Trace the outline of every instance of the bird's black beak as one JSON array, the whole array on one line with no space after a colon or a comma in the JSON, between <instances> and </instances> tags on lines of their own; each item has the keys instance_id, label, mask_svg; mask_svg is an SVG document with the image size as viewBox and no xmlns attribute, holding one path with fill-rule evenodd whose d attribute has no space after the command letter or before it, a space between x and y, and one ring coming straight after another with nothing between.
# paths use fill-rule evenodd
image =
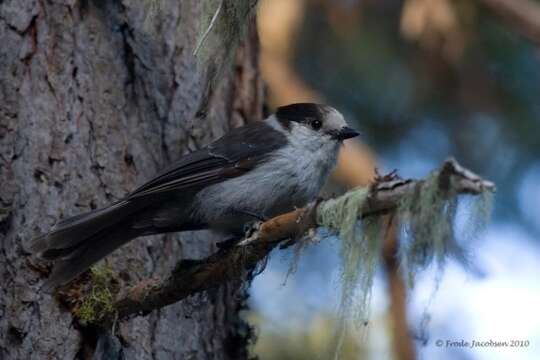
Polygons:
<instances>
[{"instance_id":1,"label":"bird's black beak","mask_svg":"<svg viewBox=\"0 0 540 360\"><path fill-rule=\"evenodd\" d=\"M339 140L343 140L356 137L356 136L360 135L357 131L351 128L347 127L344 127L335 133L335 138Z\"/></svg>"}]
</instances>

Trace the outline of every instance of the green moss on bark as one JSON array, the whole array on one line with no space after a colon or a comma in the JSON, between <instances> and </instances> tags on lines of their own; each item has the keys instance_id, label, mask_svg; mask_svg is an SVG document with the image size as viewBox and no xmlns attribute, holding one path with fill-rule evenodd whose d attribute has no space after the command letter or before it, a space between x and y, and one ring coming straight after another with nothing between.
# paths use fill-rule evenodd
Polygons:
<instances>
[{"instance_id":1,"label":"green moss on bark","mask_svg":"<svg viewBox=\"0 0 540 360\"><path fill-rule=\"evenodd\" d=\"M88 294L83 298L81 303L76 312L76 314L82 325L97 324L101 319L114 313L114 302L118 287L112 269L104 265L102 266L95 266L91 268L90 289Z\"/></svg>"}]
</instances>

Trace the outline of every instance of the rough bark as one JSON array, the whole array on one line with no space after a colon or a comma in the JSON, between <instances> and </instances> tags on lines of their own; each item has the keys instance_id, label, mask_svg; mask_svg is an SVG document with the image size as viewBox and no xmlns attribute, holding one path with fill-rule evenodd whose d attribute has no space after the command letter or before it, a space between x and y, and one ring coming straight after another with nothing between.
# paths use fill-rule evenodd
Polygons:
<instances>
[{"instance_id":1,"label":"rough bark","mask_svg":"<svg viewBox=\"0 0 540 360\"><path fill-rule=\"evenodd\" d=\"M0 359L64 359L111 356L132 359L241 359L247 357L243 341L245 327L238 314L245 296L239 282L229 283L152 313L120 324L113 337L75 326L71 314L50 295L36 292L44 276L44 269L32 259L28 251L32 238L50 228L56 220L107 204L148 179L159 169L191 148L196 148L219 136L232 126L260 118L263 98L257 66L256 34L252 25L235 59L228 61L235 41L242 33L242 21L226 22L232 13L246 22L254 1L225 1L212 39L207 40L206 54L198 59L192 53L212 9L217 7L217 1L182 0L140 1L71 0L61 1L0 0L0 242ZM106 262L128 283L144 278L164 276L181 258L200 259L216 251L216 235L202 232L137 239L107 258ZM222 46L216 46L226 25L235 30L222 37Z\"/></svg>"}]
</instances>

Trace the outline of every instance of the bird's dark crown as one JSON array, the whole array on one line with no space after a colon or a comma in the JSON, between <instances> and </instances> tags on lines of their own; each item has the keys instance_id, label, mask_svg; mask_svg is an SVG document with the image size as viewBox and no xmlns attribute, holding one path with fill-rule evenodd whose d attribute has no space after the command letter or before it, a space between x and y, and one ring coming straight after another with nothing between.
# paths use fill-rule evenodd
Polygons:
<instances>
[{"instance_id":1,"label":"bird's dark crown","mask_svg":"<svg viewBox=\"0 0 540 360\"><path fill-rule=\"evenodd\" d=\"M296 103L284 106L278 108L275 114L277 119L282 125L284 127L288 129L291 121L302 123L308 123L314 120L324 121L324 117L328 112L328 106L322 104L310 103Z\"/></svg>"}]
</instances>

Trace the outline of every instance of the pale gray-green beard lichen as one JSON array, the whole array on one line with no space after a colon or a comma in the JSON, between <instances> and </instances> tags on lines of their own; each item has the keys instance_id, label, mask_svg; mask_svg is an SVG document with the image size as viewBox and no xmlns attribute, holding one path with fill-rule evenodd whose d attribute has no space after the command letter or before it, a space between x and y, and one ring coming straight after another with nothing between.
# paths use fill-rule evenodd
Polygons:
<instances>
[{"instance_id":1,"label":"pale gray-green beard lichen","mask_svg":"<svg viewBox=\"0 0 540 360\"><path fill-rule=\"evenodd\" d=\"M367 319L368 309L367 305L369 298L374 274L380 257L382 242L382 217L370 217L361 222L357 219L361 218L361 212L369 192L369 188L357 188L336 199L327 201L319 206L317 214L317 221L319 225L338 231L341 241L340 255L342 260L341 271L342 292L340 302L340 317L344 318L351 314L351 310L355 310L355 318L363 324Z\"/></svg>"},{"instance_id":2,"label":"pale gray-green beard lichen","mask_svg":"<svg viewBox=\"0 0 540 360\"><path fill-rule=\"evenodd\" d=\"M434 173L424 181L417 184L415 190L402 198L398 207L398 219L402 230L400 239L398 256L403 269L411 286L412 286L417 271L424 268L434 260L440 267L444 262L450 241L454 238L453 233L453 225L455 218L457 202L450 192L447 197L439 188L439 180L438 173Z\"/></svg>"},{"instance_id":3,"label":"pale gray-green beard lichen","mask_svg":"<svg viewBox=\"0 0 540 360\"><path fill-rule=\"evenodd\" d=\"M299 260L300 262L300 257L302 253L307 246L316 242L318 238L314 231L310 231L310 232L296 241L293 248L292 258L289 264L289 266L282 285L286 285L288 278L296 272L298 268Z\"/></svg>"},{"instance_id":4,"label":"pale gray-green beard lichen","mask_svg":"<svg viewBox=\"0 0 540 360\"><path fill-rule=\"evenodd\" d=\"M386 229L384 217L375 215L360 221L361 213L369 193L369 188L357 188L336 199L326 201L319 206L317 213L317 223L321 226L337 231L341 239L341 279L342 287L333 358L338 358L341 344L347 327L347 320L352 317L357 324L366 324L369 317L369 302L374 275L380 259ZM440 271L447 258L452 257L467 264L467 252L456 240L455 221L458 203L458 195L455 190L456 186L451 179L444 193L441 189L441 180L438 172L434 172L426 180L419 182L415 189L402 198L396 210L396 214L401 230L399 241L398 259L411 287L417 272L432 263L436 263ZM491 191L486 191L475 197L474 204L470 207L469 222L464 231L466 239L470 239L481 231L489 219L491 206ZM436 278L441 279L440 272Z\"/></svg>"},{"instance_id":5,"label":"pale gray-green beard lichen","mask_svg":"<svg viewBox=\"0 0 540 360\"><path fill-rule=\"evenodd\" d=\"M467 215L468 220L462 232L462 237L464 241L471 241L477 239L481 232L486 228L491 216L493 205L493 193L490 191L485 191L480 194L471 198L472 202L469 207L469 211Z\"/></svg>"},{"instance_id":6,"label":"pale gray-green beard lichen","mask_svg":"<svg viewBox=\"0 0 540 360\"><path fill-rule=\"evenodd\" d=\"M341 295L339 307L339 317L337 323L334 351L334 357L338 359L341 346L347 326L347 320L353 316L356 324L366 324L369 316L369 303L374 276L380 257L383 240L383 217L370 217L361 222L357 220L361 217L361 212L369 193L369 188L357 188L336 199L327 201L319 206L317 214L317 222L322 226L338 231L342 242L340 254L342 262L341 267Z\"/></svg>"},{"instance_id":7,"label":"pale gray-green beard lichen","mask_svg":"<svg viewBox=\"0 0 540 360\"><path fill-rule=\"evenodd\" d=\"M467 226L462 234L455 234L455 224L458 205L458 195L452 180L445 191L441 190L439 172L434 172L424 181L419 183L413 192L407 194L401 199L397 211L398 219L401 230L398 255L402 270L408 281L409 286L412 287L417 273L432 263L435 263L440 271L448 258L452 258L467 266L469 258L467 251L457 240L470 240L478 235L488 222L491 210L491 192L487 191L475 197Z\"/></svg>"},{"instance_id":8,"label":"pale gray-green beard lichen","mask_svg":"<svg viewBox=\"0 0 540 360\"><path fill-rule=\"evenodd\" d=\"M456 234L456 213L458 209L458 194L454 191L455 185L452 178L446 195L439 188L439 173L435 172L424 182L419 184L415 191L405 196L399 204L397 213L401 228L398 257L401 265L401 269L407 280L409 287L413 287L415 278L418 272L434 262L437 267L434 279L434 286L424 309L420 326L419 333L425 333L429 320L429 308L437 293L442 276L443 266L447 259L451 258L457 261L467 269L471 268L469 249L472 241L476 239L485 228L490 218L492 206L493 192L486 190L477 195L470 195L466 214L467 220L460 232Z\"/></svg>"}]
</instances>

